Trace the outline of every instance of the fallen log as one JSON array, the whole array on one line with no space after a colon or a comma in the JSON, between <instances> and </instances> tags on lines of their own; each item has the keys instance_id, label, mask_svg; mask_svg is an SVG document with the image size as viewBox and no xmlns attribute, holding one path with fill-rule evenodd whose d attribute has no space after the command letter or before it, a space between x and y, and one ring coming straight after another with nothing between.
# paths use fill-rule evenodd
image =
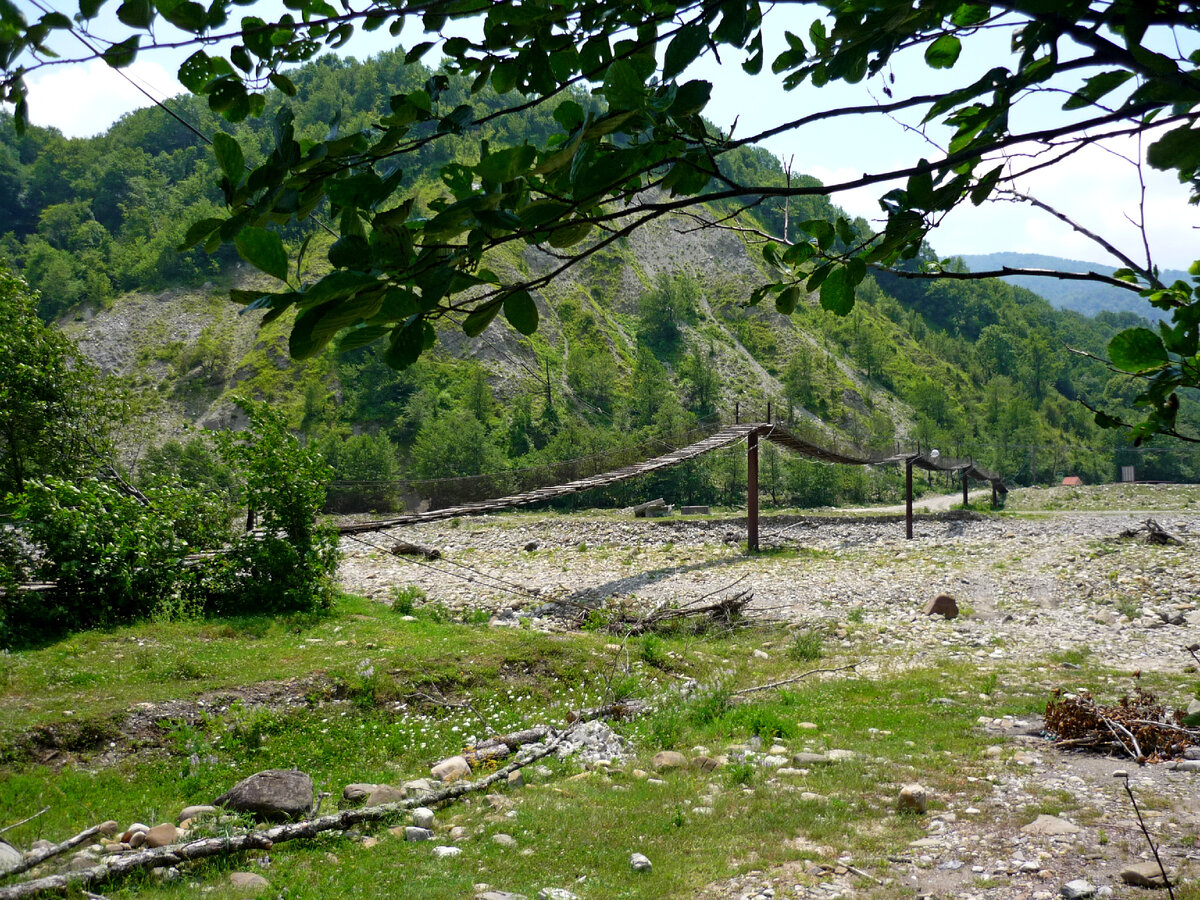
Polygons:
<instances>
[{"instance_id":1,"label":"fallen log","mask_svg":"<svg viewBox=\"0 0 1200 900\"><path fill-rule=\"evenodd\" d=\"M391 555L401 556L406 555L421 556L429 560L437 560L441 558L442 554L438 549L426 547L419 545L403 541L397 541L390 549Z\"/></svg>"}]
</instances>

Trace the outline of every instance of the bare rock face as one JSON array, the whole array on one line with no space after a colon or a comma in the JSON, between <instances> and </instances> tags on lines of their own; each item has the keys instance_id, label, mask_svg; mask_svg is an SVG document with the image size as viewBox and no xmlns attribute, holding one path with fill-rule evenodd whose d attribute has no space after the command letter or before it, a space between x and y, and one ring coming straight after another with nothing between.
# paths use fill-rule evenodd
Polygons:
<instances>
[{"instance_id":1,"label":"bare rock face","mask_svg":"<svg viewBox=\"0 0 1200 900\"><path fill-rule=\"evenodd\" d=\"M246 778L215 800L214 804L234 811L251 813L260 820L276 821L301 818L312 810L314 796L312 778L304 772L277 769L262 771Z\"/></svg>"},{"instance_id":2,"label":"bare rock face","mask_svg":"<svg viewBox=\"0 0 1200 900\"><path fill-rule=\"evenodd\" d=\"M924 614L930 616L940 615L948 619L955 619L959 614L959 609L956 600L952 596L943 593L932 599L926 606L924 610Z\"/></svg>"}]
</instances>

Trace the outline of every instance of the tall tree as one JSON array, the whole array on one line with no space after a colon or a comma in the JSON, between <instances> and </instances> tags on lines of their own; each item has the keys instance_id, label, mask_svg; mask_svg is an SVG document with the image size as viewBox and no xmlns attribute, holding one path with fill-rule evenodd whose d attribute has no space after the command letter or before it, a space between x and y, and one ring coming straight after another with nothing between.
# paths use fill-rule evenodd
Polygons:
<instances>
[{"instance_id":1,"label":"tall tree","mask_svg":"<svg viewBox=\"0 0 1200 900\"><path fill-rule=\"evenodd\" d=\"M111 460L111 431L118 405L101 382L99 374L78 351L71 341L41 321L37 314L37 296L0 261L0 496L22 491L27 480L46 475L67 477L92 471Z\"/></svg>"}]
</instances>

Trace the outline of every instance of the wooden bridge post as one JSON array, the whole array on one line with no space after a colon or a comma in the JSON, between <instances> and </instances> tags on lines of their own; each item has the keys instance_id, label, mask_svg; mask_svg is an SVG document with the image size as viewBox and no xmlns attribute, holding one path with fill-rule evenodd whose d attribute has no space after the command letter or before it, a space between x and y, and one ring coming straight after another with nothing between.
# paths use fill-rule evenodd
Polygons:
<instances>
[{"instance_id":1,"label":"wooden bridge post","mask_svg":"<svg viewBox=\"0 0 1200 900\"><path fill-rule=\"evenodd\" d=\"M747 450L747 544L748 552L755 553L759 551L759 496L758 473L758 431L753 431L748 435Z\"/></svg>"},{"instance_id":2,"label":"wooden bridge post","mask_svg":"<svg viewBox=\"0 0 1200 900\"><path fill-rule=\"evenodd\" d=\"M909 458L906 462L906 538L910 540L914 537L913 528L913 459Z\"/></svg>"},{"instance_id":3,"label":"wooden bridge post","mask_svg":"<svg viewBox=\"0 0 1200 900\"><path fill-rule=\"evenodd\" d=\"M991 484L991 505L994 510L998 506L998 496L997 489L995 481L992 481Z\"/></svg>"},{"instance_id":4,"label":"wooden bridge post","mask_svg":"<svg viewBox=\"0 0 1200 900\"><path fill-rule=\"evenodd\" d=\"M966 471L964 470L962 477L962 494L963 500L962 500L964 507L969 506L968 491L968 476Z\"/></svg>"}]
</instances>

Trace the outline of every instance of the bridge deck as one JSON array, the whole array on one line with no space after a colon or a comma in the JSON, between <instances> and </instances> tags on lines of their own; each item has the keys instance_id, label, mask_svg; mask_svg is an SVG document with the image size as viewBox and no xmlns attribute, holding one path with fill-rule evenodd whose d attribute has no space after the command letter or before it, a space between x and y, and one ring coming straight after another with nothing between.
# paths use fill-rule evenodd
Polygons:
<instances>
[{"instance_id":1,"label":"bridge deck","mask_svg":"<svg viewBox=\"0 0 1200 900\"><path fill-rule=\"evenodd\" d=\"M507 496L394 517L389 519L341 526L338 531L343 534L359 534L399 526L508 509L552 500L591 489L610 486L648 473L673 466L745 440L753 434L798 454L826 462L851 465L909 464L930 471L958 472L976 480L989 482L1000 492L1008 491L999 476L968 461L918 454L873 455L865 451L851 452L827 448L794 435L779 424L749 423L726 426L696 442L663 455L601 474Z\"/></svg>"}]
</instances>

